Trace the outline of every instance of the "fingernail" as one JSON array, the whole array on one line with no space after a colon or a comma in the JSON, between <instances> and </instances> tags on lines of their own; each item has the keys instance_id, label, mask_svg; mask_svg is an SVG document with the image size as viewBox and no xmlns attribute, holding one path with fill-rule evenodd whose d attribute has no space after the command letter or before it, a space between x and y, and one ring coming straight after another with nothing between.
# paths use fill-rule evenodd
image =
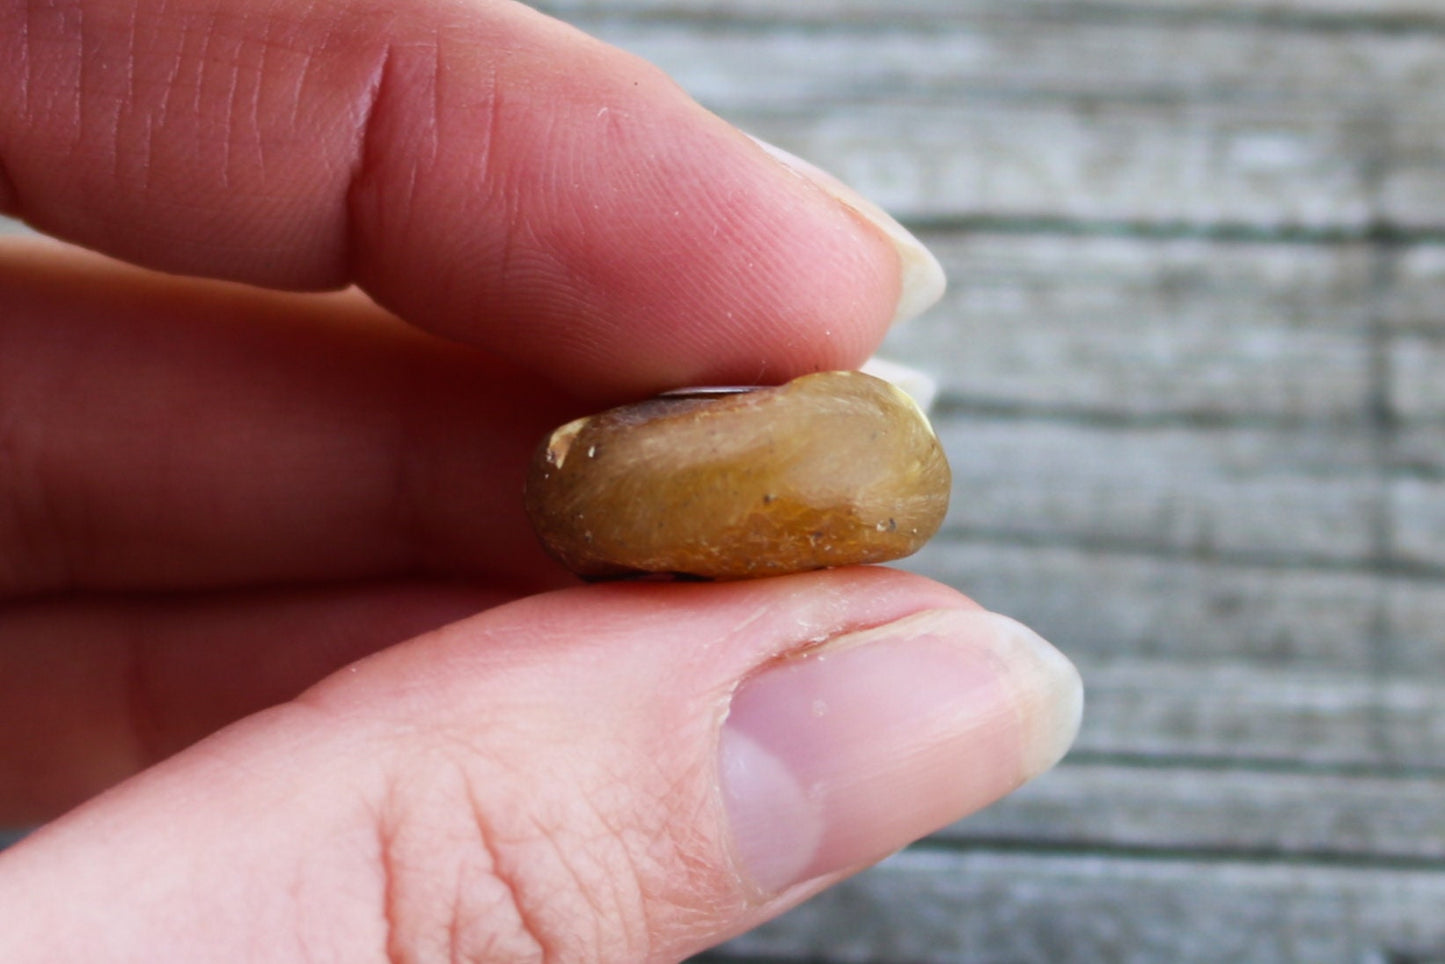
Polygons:
<instances>
[{"instance_id":1,"label":"fingernail","mask_svg":"<svg viewBox=\"0 0 1445 964\"><path fill-rule=\"evenodd\" d=\"M1078 731L1083 691L1077 671L1064 656L1020 623L983 611L936 610L921 613L881 627L841 636L806 654L771 665L738 687L720 737L720 776L739 869L762 893L776 893L801 882L873 863L903 846L998 799L1060 760Z\"/></svg>"},{"instance_id":2,"label":"fingernail","mask_svg":"<svg viewBox=\"0 0 1445 964\"><path fill-rule=\"evenodd\" d=\"M927 373L903 364L873 355L859 370L891 383L908 394L925 414L929 411L937 395L937 382Z\"/></svg>"},{"instance_id":3,"label":"fingernail","mask_svg":"<svg viewBox=\"0 0 1445 964\"><path fill-rule=\"evenodd\" d=\"M832 175L810 163L761 139L753 137L754 141L766 152L795 173L816 185L882 232L893 245L900 259L902 273L900 299L892 321L895 325L920 315L940 299L946 287L946 277L942 266L920 241L884 210Z\"/></svg>"}]
</instances>

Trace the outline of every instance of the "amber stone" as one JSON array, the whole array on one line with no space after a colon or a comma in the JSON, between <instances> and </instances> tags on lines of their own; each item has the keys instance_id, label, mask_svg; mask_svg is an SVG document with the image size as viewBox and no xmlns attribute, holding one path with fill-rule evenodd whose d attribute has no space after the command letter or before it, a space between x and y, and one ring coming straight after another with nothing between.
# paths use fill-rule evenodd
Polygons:
<instances>
[{"instance_id":1,"label":"amber stone","mask_svg":"<svg viewBox=\"0 0 1445 964\"><path fill-rule=\"evenodd\" d=\"M740 579L896 559L913 553L937 531L947 511L951 478L945 455L926 417L908 395L886 381L856 372L826 372L800 377L784 385L733 392L665 395L574 421L557 429L541 444L530 468L525 497L527 512L546 549L570 570L589 579L646 573L669 573L715 579Z\"/></svg>"}]
</instances>

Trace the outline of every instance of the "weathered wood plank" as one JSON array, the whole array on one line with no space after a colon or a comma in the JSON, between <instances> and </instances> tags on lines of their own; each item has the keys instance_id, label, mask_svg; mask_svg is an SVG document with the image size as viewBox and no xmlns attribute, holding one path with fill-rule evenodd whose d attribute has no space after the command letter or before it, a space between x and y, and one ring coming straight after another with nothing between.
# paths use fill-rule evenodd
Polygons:
<instances>
[{"instance_id":1,"label":"weathered wood plank","mask_svg":"<svg viewBox=\"0 0 1445 964\"><path fill-rule=\"evenodd\" d=\"M1437 567L1445 563L1445 424L1436 421L1409 424L1391 436L1388 458L1397 474L1390 487L1391 523L1389 533L1392 557L1408 564L1420 564ZM1445 368L1436 373L1436 379L1445 379Z\"/></svg>"},{"instance_id":2,"label":"weathered wood plank","mask_svg":"<svg viewBox=\"0 0 1445 964\"><path fill-rule=\"evenodd\" d=\"M1191 12L1202 15L1226 16L1235 13L1248 13L1286 15L1335 15L1341 22L1362 21L1369 23L1392 17L1404 18L1402 25L1417 30L1445 26L1445 14L1436 0L1101 0L1093 5L1103 9L1122 8L1146 12ZM1022 0L1043 10L1069 7L1072 0ZM998 0L974 0L988 4Z\"/></svg>"},{"instance_id":3,"label":"weathered wood plank","mask_svg":"<svg viewBox=\"0 0 1445 964\"><path fill-rule=\"evenodd\" d=\"M1438 334L1400 334L1393 336L1389 347L1390 403L1393 412L1403 419L1445 419L1445 331ZM1445 311L1436 322L1445 325Z\"/></svg>"},{"instance_id":4,"label":"weathered wood plank","mask_svg":"<svg viewBox=\"0 0 1445 964\"><path fill-rule=\"evenodd\" d=\"M1387 358L1389 382L1388 401L1394 415L1403 420L1445 421L1445 245L1418 245L1406 247L1394 253L1390 262L1389 282L1382 300L1380 319L1391 331ZM1436 436L1430 451L1443 451L1438 446L1445 438ZM1435 189L1445 194L1444 182L1436 181ZM1437 469L1445 472L1445 461L1436 460Z\"/></svg>"},{"instance_id":5,"label":"weathered wood plank","mask_svg":"<svg viewBox=\"0 0 1445 964\"><path fill-rule=\"evenodd\" d=\"M1228 662L1344 671L1445 676L1445 580L1379 573L1367 567L1351 569L1234 565L1208 560L1062 546L1040 546L944 539L929 545L905 567L959 588L990 607L1021 618L1072 655L1093 661L1163 659L1183 665ZM1439 551L1426 530L1409 529L1406 536L1422 553ZM1438 508L1442 493L1431 490Z\"/></svg>"},{"instance_id":6,"label":"weathered wood plank","mask_svg":"<svg viewBox=\"0 0 1445 964\"><path fill-rule=\"evenodd\" d=\"M788 110L885 101L912 103L955 100L959 95L1192 103L1330 106L1341 113L1388 106L1408 120L1408 111L1436 112L1445 102L1445 35L1367 30L1262 29L1253 22L1097 17L1061 9L1042 16L996 6L987 12L926 24L897 20L888 8L865 27L840 20L792 25L774 16L764 24L711 22L707 28L655 19L626 21L610 16L576 23L672 71L695 96L723 110Z\"/></svg>"},{"instance_id":7,"label":"weathered wood plank","mask_svg":"<svg viewBox=\"0 0 1445 964\"><path fill-rule=\"evenodd\" d=\"M1438 127L1438 113L1421 111L1421 116L1410 117L1408 105L1388 105L1390 122L1378 124L1374 136L1381 139L1382 183L1380 213L1382 221L1408 229L1436 228L1445 216L1445 192L1441 189L1442 168L1445 164L1445 140ZM1432 123L1424 114L1432 114L1437 118Z\"/></svg>"},{"instance_id":8,"label":"weathered wood plank","mask_svg":"<svg viewBox=\"0 0 1445 964\"><path fill-rule=\"evenodd\" d=\"M1359 421L1367 416L1372 395L1371 305L1376 258L1366 246L1026 234L923 232L950 275L950 289L937 309L891 333L884 349L889 356L937 373L942 391L955 400L975 404L1065 409L1114 416L1194 415Z\"/></svg>"},{"instance_id":9,"label":"weathered wood plank","mask_svg":"<svg viewBox=\"0 0 1445 964\"><path fill-rule=\"evenodd\" d=\"M1377 31L1260 30L1248 24L1094 22L1085 17L983 17L930 30L771 26L763 31L719 22L702 31L687 25L608 18L582 24L659 64L708 105L775 142L822 163L905 217L1015 217L1364 231L1385 220L1416 228L1445 224L1445 203L1433 189L1445 164L1445 136L1438 121L1445 108L1445 39L1436 34Z\"/></svg>"},{"instance_id":10,"label":"weathered wood plank","mask_svg":"<svg viewBox=\"0 0 1445 964\"><path fill-rule=\"evenodd\" d=\"M1391 467L1403 475L1415 478L1445 480L1445 423L1416 422L1406 424L1390 434L1388 459Z\"/></svg>"},{"instance_id":11,"label":"weathered wood plank","mask_svg":"<svg viewBox=\"0 0 1445 964\"><path fill-rule=\"evenodd\" d=\"M1227 663L1365 673L1419 674L1445 680L1445 580L1385 574L1366 567L1351 569L1233 565L1209 560L1069 547L1049 547L945 539L935 541L902 566L961 589L988 607L1020 618L1073 656L1098 663L1144 659L1168 660L1182 666Z\"/></svg>"},{"instance_id":12,"label":"weathered wood plank","mask_svg":"<svg viewBox=\"0 0 1445 964\"><path fill-rule=\"evenodd\" d=\"M1245 854L1266 858L1445 860L1445 776L1381 777L1294 772L1074 763L1066 762L1004 800L939 832L936 839L985 846L992 842L1107 849L1140 849Z\"/></svg>"},{"instance_id":13,"label":"weathered wood plank","mask_svg":"<svg viewBox=\"0 0 1445 964\"><path fill-rule=\"evenodd\" d=\"M1393 556L1408 564L1420 564L1434 567L1445 566L1445 481L1437 479L1400 479L1391 484L1390 494L1393 523L1390 534ZM1445 636L1441 644L1445 647Z\"/></svg>"},{"instance_id":14,"label":"weathered wood plank","mask_svg":"<svg viewBox=\"0 0 1445 964\"><path fill-rule=\"evenodd\" d=\"M1380 307L1380 320L1394 331L1438 335L1445 334L1445 245L1436 244L1409 245L1393 252L1388 263L1390 270Z\"/></svg>"},{"instance_id":15,"label":"weathered wood plank","mask_svg":"<svg viewBox=\"0 0 1445 964\"><path fill-rule=\"evenodd\" d=\"M988 852L948 853L924 850L904 852L728 946L731 953L846 962L1009 962L1013 964L1221 964L1350 964L1386 960L1386 954L1445 947L1445 871L1136 857Z\"/></svg>"},{"instance_id":16,"label":"weathered wood plank","mask_svg":"<svg viewBox=\"0 0 1445 964\"><path fill-rule=\"evenodd\" d=\"M1194 559L1063 547L1036 547L984 542L938 540L904 566L961 589L988 607L1020 618L1071 655L1096 661L1167 658L1182 665L1236 662L1265 666L1300 665L1344 671L1368 671L1380 657L1377 640L1386 589L1384 578L1368 572L1235 566ZM1426 609L1412 626L1435 629L1445 639L1445 613ZM1445 671L1445 653L1432 654L1435 666ZM1402 598L1420 589L1413 583L1401 587ZM1445 609L1445 588L1436 589Z\"/></svg>"},{"instance_id":17,"label":"weathered wood plank","mask_svg":"<svg viewBox=\"0 0 1445 964\"><path fill-rule=\"evenodd\" d=\"M1445 678L1445 580L1390 580L1386 586L1384 623L1388 628L1388 640L1382 648L1382 664L1391 672L1424 674L1434 678Z\"/></svg>"},{"instance_id":18,"label":"weathered wood plank","mask_svg":"<svg viewBox=\"0 0 1445 964\"><path fill-rule=\"evenodd\" d=\"M950 414L937 420L937 429L953 463L954 485L947 530L958 534L999 539L1062 539L1100 542L1106 547L1263 557L1303 564L1313 561L1358 561L1378 556L1376 530L1384 505L1369 434L1347 430L1078 423L1044 419L1007 419Z\"/></svg>"},{"instance_id":19,"label":"weathered wood plank","mask_svg":"<svg viewBox=\"0 0 1445 964\"><path fill-rule=\"evenodd\" d=\"M1037 15L1168 15L1185 14L1210 19L1253 15L1281 19L1303 18L1306 25L1322 23L1315 18L1330 17L1324 24L1387 24L1398 17L1417 29L1445 29L1445 14L1436 0L793 0L781 11L774 0L532 0L531 5L560 16L618 13L696 17L807 20L830 22L854 20L875 21L902 18L948 19L955 16L1006 15L1020 11Z\"/></svg>"},{"instance_id":20,"label":"weathered wood plank","mask_svg":"<svg viewBox=\"0 0 1445 964\"><path fill-rule=\"evenodd\" d=\"M1186 109L1154 104L989 103L979 100L943 106L854 106L787 117L728 112L729 117L755 133L829 169L905 219L1051 219L1193 226L1226 224L1261 230L1292 229L1362 232L1376 221L1372 164L1362 157L1354 120L1326 110L1194 105Z\"/></svg>"},{"instance_id":21,"label":"weathered wood plank","mask_svg":"<svg viewBox=\"0 0 1445 964\"><path fill-rule=\"evenodd\" d=\"M1445 681L1409 676L1375 677L1365 674L1316 671L1300 667L1278 669L1247 665L1183 665L1167 661L1096 662L1079 659L1088 698L1077 750L1085 754L1122 754L1165 761L1199 760L1445 770Z\"/></svg>"}]
</instances>

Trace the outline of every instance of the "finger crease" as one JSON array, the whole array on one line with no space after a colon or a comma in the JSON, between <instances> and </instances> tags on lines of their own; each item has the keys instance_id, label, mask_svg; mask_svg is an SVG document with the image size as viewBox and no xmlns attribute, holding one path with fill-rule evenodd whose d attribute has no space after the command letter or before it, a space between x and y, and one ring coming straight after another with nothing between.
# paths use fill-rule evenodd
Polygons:
<instances>
[{"instance_id":1,"label":"finger crease","mask_svg":"<svg viewBox=\"0 0 1445 964\"><path fill-rule=\"evenodd\" d=\"M376 132L380 107L393 82L395 46L388 42L383 48L372 71L359 106L356 130L353 140L354 154L345 199L345 222L343 226L346 262L346 278L356 278L361 261L358 198L376 165L381 152Z\"/></svg>"},{"instance_id":2,"label":"finger crease","mask_svg":"<svg viewBox=\"0 0 1445 964\"><path fill-rule=\"evenodd\" d=\"M396 853L396 834L389 819L384 818L377 821L377 859L381 880L381 909L386 959L393 964L401 964L405 959L406 951L401 946L398 907L398 888L400 865Z\"/></svg>"},{"instance_id":3,"label":"finger crease","mask_svg":"<svg viewBox=\"0 0 1445 964\"><path fill-rule=\"evenodd\" d=\"M478 844L484 851L492 869L492 874L510 896L510 902L516 915L521 934L536 947L536 959L544 963L562 960L546 938L546 930L528 905L522 886L504 859L504 855L496 844L486 817L486 810L469 780L466 785L467 799L471 809L472 819ZM461 919L464 911L459 907L454 909L452 928L454 933L460 933L459 925L467 923ZM458 952L454 946L453 955Z\"/></svg>"}]
</instances>

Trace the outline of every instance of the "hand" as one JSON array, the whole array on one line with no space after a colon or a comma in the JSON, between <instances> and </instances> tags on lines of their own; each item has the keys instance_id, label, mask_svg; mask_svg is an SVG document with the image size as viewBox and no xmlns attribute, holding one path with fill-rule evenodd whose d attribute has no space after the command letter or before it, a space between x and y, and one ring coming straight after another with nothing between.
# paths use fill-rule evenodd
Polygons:
<instances>
[{"instance_id":1,"label":"hand","mask_svg":"<svg viewBox=\"0 0 1445 964\"><path fill-rule=\"evenodd\" d=\"M768 381L862 362L893 319L937 294L937 268L900 228L816 173L788 166L687 99L654 69L518 5L497 0L257 4L248 0L76 0L0 7L0 209L134 268L49 240L0 245L0 823L52 821L0 857L0 960L19 961L455 960L672 960L744 930L936 827L984 805L1053 763L1073 737L1080 697L1073 668L1028 631L927 580L878 568L834 571L746 583L575 586L542 555L518 510L523 463L543 431L581 412L676 385Z\"/></svg>"}]
</instances>

